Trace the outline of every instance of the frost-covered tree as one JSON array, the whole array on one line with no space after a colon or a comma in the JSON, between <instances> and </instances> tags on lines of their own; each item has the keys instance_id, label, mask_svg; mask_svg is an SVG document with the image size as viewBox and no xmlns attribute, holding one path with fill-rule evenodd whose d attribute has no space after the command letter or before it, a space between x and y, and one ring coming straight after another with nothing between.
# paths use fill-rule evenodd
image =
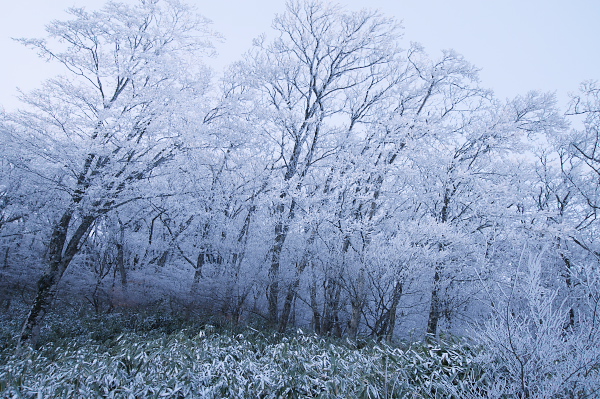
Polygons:
<instances>
[{"instance_id":1,"label":"frost-covered tree","mask_svg":"<svg viewBox=\"0 0 600 399\"><path fill-rule=\"evenodd\" d=\"M459 397L472 398L512 397L521 398L594 397L600 389L598 370L600 366L600 354L598 350L599 334L596 309L597 303L592 302L592 311L580 315L578 326L569 326L570 309L566 301L561 300L558 290L548 286L548 282L544 280L543 253L528 255L524 250L524 256L515 272L500 293L494 292L490 298L493 304L491 317L477 329L475 336L485 349L480 361L487 363L490 384L485 390L477 389L477 384L473 384L474 389L460 392Z\"/></svg>"},{"instance_id":2,"label":"frost-covered tree","mask_svg":"<svg viewBox=\"0 0 600 399\"><path fill-rule=\"evenodd\" d=\"M41 322L51 305L61 278L100 216L137 199L170 194L160 191L148 192L148 182L155 176L165 173L164 167L180 152L194 141L194 134L199 134L198 113L204 106L202 100L207 88L207 71L199 62L199 57L211 50L208 21L198 16L187 6L176 0L143 1L134 5L112 2L99 11L89 12L81 8L70 8L71 20L52 22L47 28L49 40L20 40L26 45L38 50L40 56L63 65L67 74L46 82L42 88L22 97L27 108L10 116L9 128L12 140L20 145L24 155L14 163L27 170L31 179L57 198L57 214L51 216L52 224L47 246L46 271L38 281L37 293L21 335L22 344L35 344Z\"/></svg>"},{"instance_id":3,"label":"frost-covered tree","mask_svg":"<svg viewBox=\"0 0 600 399\"><path fill-rule=\"evenodd\" d=\"M600 175L600 89L598 82L592 81L582 83L579 95L574 96L572 100L567 114L571 116L583 116L583 129L574 131L570 141L571 149L573 156L581 160L589 169L588 180L577 186L581 192L585 197L588 204L593 210L597 210L600 206L598 204L598 186L597 182Z\"/></svg>"},{"instance_id":4,"label":"frost-covered tree","mask_svg":"<svg viewBox=\"0 0 600 399\"><path fill-rule=\"evenodd\" d=\"M144 300L168 296L188 309L238 322L246 315L263 319L282 333L293 324L312 327L319 334L391 338L398 333L465 332L469 321L485 318L518 268L523 243L536 250L547 249L541 274L542 287L569 316L563 330L584 327L595 315L597 271L598 149L598 91L594 83L584 84L582 93L573 100L569 113L584 120L583 129L566 135L552 95L533 92L502 103L478 84L477 68L451 49L431 57L415 42L401 49L399 24L375 11L352 12L320 0L288 1L286 11L275 18L271 34L258 38L249 52L228 68L218 87L209 87L209 74L199 61L211 48L207 22L177 0L142 0L134 6L112 2L99 12L71 9L72 20L49 25L49 40L21 40L67 70L65 76L48 81L42 89L23 96L24 110L1 117L0 139L8 144L0 149L0 264L10 273L28 269L28 275L41 274L33 259L46 270L36 287L37 295L22 333L22 344L35 344L41 322L62 284L90 301L98 312L135 303L137 282L144 280ZM522 294L511 305L526 314L528 299ZM482 302L482 285L494 300ZM13 262L28 252L27 262Z\"/></svg>"},{"instance_id":5,"label":"frost-covered tree","mask_svg":"<svg viewBox=\"0 0 600 399\"><path fill-rule=\"evenodd\" d=\"M286 12L276 17L273 24L278 36L271 42L259 39L254 48L240 65L247 87L255 93L257 103L255 110L262 119L259 132L270 139L270 168L278 172L271 176L275 188L273 201L274 235L270 250L268 301L268 318L273 325L279 321L280 280L282 253L293 221L299 212L299 201L305 189L312 170L326 158L336 151L336 142L349 133L362 118L368 114L393 83L390 78L397 57L396 42L398 35L396 23L374 11L349 12L318 1L298 2L288 2ZM361 96L358 100L352 97L358 92Z\"/></svg>"},{"instance_id":6,"label":"frost-covered tree","mask_svg":"<svg viewBox=\"0 0 600 399\"><path fill-rule=\"evenodd\" d=\"M583 125L581 129L575 129L568 135L560 140L561 150L565 152L568 164L563 168L564 176L571 184L575 192L585 201L585 206L578 207L579 219L577 223L578 230L584 230L593 235L587 237L581 236L578 245L594 256L599 257L600 251L593 244L596 240L598 228L597 223L600 198L600 104L600 89L595 81L583 82L580 88L580 93L572 98L567 115Z\"/></svg>"},{"instance_id":7,"label":"frost-covered tree","mask_svg":"<svg viewBox=\"0 0 600 399\"><path fill-rule=\"evenodd\" d=\"M443 257L435 266L427 332L436 335L438 322L442 314L443 291L454 281L474 279L472 274L469 278L467 269L475 270L473 262L486 263L485 254L489 232L509 226L517 210L514 204L519 202L521 194L513 186L518 175L524 175L515 171L519 164L516 160L527 148L522 144L535 135L551 134L561 127L561 120L556 110L552 96L531 92L525 96L520 96L504 104L494 101L481 101L469 112L461 111L461 122L449 125L451 133L436 136L425 153L418 155L416 165L424 174L423 190L424 206L429 209L436 222L462 237L463 246L458 256ZM452 240L442 239L439 248L443 254L447 245L452 246ZM477 251L473 252L474 246L479 246L479 256L472 257ZM469 288L459 285L458 289L469 292Z\"/></svg>"}]
</instances>

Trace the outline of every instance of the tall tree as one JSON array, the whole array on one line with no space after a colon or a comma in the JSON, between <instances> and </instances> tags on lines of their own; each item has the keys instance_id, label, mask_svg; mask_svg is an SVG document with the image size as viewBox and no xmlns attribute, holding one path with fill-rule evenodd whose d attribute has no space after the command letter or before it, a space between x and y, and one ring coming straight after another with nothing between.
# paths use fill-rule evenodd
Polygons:
<instances>
[{"instance_id":1,"label":"tall tree","mask_svg":"<svg viewBox=\"0 0 600 399\"><path fill-rule=\"evenodd\" d=\"M580 88L580 93L572 98L567 115L574 117L583 117L583 129L574 130L567 143L573 156L587 166L587 170L582 170L580 181L570 179L586 201L592 213L586 216L588 220L595 220L600 209L600 187L598 183L600 175L600 85L595 81L583 82Z\"/></svg>"},{"instance_id":2,"label":"tall tree","mask_svg":"<svg viewBox=\"0 0 600 399\"><path fill-rule=\"evenodd\" d=\"M68 74L46 82L43 88L23 97L28 109L11 116L12 139L21 145L29 160L20 166L28 170L39 186L50 187L61 199L62 207L53 224L48 244L47 269L37 283L37 294L23 328L20 340L21 344L35 345L41 324L52 303L63 275L89 233L98 217L136 199L165 193L148 193L143 186L184 148L189 139L191 120L202 105L199 101L207 90L207 73L196 57L211 50L208 21L198 16L188 7L176 0L142 0L134 5L110 2L100 11L89 12L81 8L68 9L73 19L53 22L46 27L50 41L22 39L23 43L38 50L40 55L65 67Z\"/></svg>"},{"instance_id":3,"label":"tall tree","mask_svg":"<svg viewBox=\"0 0 600 399\"><path fill-rule=\"evenodd\" d=\"M298 197L312 168L335 150L332 141L341 139L339 125L346 125L341 130L352 130L357 122L390 86L389 77L398 54L396 47L398 28L394 21L372 11L348 12L316 0L306 2L290 1L284 14L276 17L273 25L279 36L272 42L258 41L255 50L249 53L245 63L248 85L256 92L260 107L258 111L264 118L262 132L272 139L275 157L272 161L272 169L282 172L276 177L279 188L274 203L275 226L273 242L270 246L269 287L267 291L268 317L272 324L277 324L280 292L280 275L282 252L288 236L291 224L298 210ZM360 112L352 113L348 104L351 93L363 93L365 102Z\"/></svg>"},{"instance_id":4,"label":"tall tree","mask_svg":"<svg viewBox=\"0 0 600 399\"><path fill-rule=\"evenodd\" d=\"M520 96L504 104L494 101L481 100L479 104L467 112L460 112L461 118L445 136L435 138L425 161L421 158L419 168L426 171L425 176L429 183L423 185L429 193L430 204L423 204L429 208L437 223L465 237L473 237L507 221L511 217L506 211L515 201L519 202L519 195L509 188L514 178L516 165L515 158L527 149L523 144L528 138L540 134L551 134L562 126L562 119L558 116L553 95L533 92ZM457 270L449 267L453 261L444 256L435 264L427 329L428 334L435 335L444 310L442 305L448 284L458 277ZM458 263L468 264L468 249L464 246L464 252L458 259ZM442 254L452 242L441 240L437 246ZM431 159L437 159L438 168L426 168Z\"/></svg>"}]
</instances>

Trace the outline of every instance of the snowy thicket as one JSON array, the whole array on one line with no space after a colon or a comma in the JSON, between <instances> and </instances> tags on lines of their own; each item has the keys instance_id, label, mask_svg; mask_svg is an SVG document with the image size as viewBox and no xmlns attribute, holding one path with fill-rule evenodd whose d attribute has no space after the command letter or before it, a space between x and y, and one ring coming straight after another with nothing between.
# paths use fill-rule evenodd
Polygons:
<instances>
[{"instance_id":1,"label":"snowy thicket","mask_svg":"<svg viewBox=\"0 0 600 399\"><path fill-rule=\"evenodd\" d=\"M448 333L472 338L484 345L493 372L503 375L496 388L520 397L558 397L567 390L577 397L592 395L599 365L598 307L600 299L600 251L596 216L600 205L600 90L596 81L584 82L570 104L556 104L553 94L532 92L502 102L478 83L477 68L452 50L429 56L419 44L403 42L398 23L375 11L350 11L319 1L290 1L284 14L275 16L272 33L256 39L253 47L216 79L202 62L219 36L210 30L209 22L179 0L155 0L126 4L110 2L101 10L70 9L71 19L48 24L48 40L22 39L44 57L64 66L64 75L46 82L40 89L22 96L23 110L0 115L0 303L6 314L25 303L30 309L17 340L22 350L37 344L48 313L55 307L80 306L97 315L134 309L162 302L172 313L217 318L236 324L261 323L282 333L299 326L323 336L355 338L369 336L379 340L436 338Z\"/></svg>"},{"instance_id":2,"label":"snowy thicket","mask_svg":"<svg viewBox=\"0 0 600 399\"><path fill-rule=\"evenodd\" d=\"M18 356L5 356L0 367L0 392L7 397L56 397L75 398L84 397L247 398L318 397L413 398L446 397L454 390L488 385L489 381L476 357L475 351L462 343L444 343L408 346L401 348L380 344L358 345L354 342L326 339L313 334L306 335L301 332L285 336L261 333L255 330L221 331L210 324L169 334L155 331L122 332L107 339L101 334L69 336L44 345L37 351L28 351ZM115 318L101 325L106 328L127 320ZM157 319L137 320L145 327L156 324Z\"/></svg>"}]
</instances>

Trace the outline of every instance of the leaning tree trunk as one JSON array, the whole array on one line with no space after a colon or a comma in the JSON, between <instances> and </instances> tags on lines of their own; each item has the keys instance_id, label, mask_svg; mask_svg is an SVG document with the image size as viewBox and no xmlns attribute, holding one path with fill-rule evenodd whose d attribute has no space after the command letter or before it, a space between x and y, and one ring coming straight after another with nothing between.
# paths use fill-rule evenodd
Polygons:
<instances>
[{"instance_id":1,"label":"leaning tree trunk","mask_svg":"<svg viewBox=\"0 0 600 399\"><path fill-rule=\"evenodd\" d=\"M37 345L40 329L45 316L50 309L55 298L58 286L68 266L79 250L80 243L89 231L97 216L87 215L77 222L77 227L69 239L69 227L73 218L73 210L67 210L54 228L51 238L49 248L48 269L37 282L37 293L21 332L18 347Z\"/></svg>"}]
</instances>

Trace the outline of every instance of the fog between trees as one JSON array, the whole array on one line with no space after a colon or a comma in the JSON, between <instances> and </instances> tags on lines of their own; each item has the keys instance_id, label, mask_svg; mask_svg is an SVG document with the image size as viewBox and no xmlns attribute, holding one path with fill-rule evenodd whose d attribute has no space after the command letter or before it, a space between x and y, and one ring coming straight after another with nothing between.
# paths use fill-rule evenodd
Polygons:
<instances>
[{"instance_id":1,"label":"fog between trees","mask_svg":"<svg viewBox=\"0 0 600 399\"><path fill-rule=\"evenodd\" d=\"M20 339L22 345L35 345L45 316L53 307L73 304L101 313L161 304L176 312L201 314L240 323L262 323L283 332L295 325L324 335L388 339L433 337L448 333L478 337L522 376L563 356L575 357L561 372L561 387L598 366L599 249L598 244L600 90L596 82L585 82L569 105L558 105L551 93L528 92L504 102L478 84L477 68L451 50L429 55L417 44L403 42L397 22L375 11L349 11L320 1L291 1L285 13L275 17L269 39L261 38L216 81L202 63L217 39L207 21L181 2L173 1L141 1L133 5L109 3L100 11L70 9L71 19L48 24L48 40L21 40L45 57L64 66L64 75L46 82L39 90L22 95L23 110L0 116L0 230L2 302L6 311L23 303L29 308Z\"/></svg>"}]
</instances>

